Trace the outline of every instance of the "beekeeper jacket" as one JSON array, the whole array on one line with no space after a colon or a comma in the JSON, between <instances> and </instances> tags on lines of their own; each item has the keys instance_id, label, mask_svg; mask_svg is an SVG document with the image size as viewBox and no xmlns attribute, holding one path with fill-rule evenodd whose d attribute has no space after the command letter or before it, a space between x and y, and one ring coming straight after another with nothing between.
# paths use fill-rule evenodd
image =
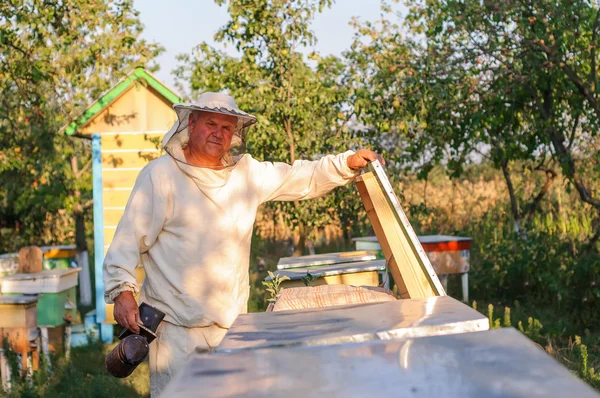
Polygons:
<instances>
[{"instance_id":1,"label":"beekeeper jacket","mask_svg":"<svg viewBox=\"0 0 600 398\"><path fill-rule=\"evenodd\" d=\"M327 156L315 161L297 160L291 165L283 163L259 162L246 153L231 169L215 170L198 167L185 163L184 152L180 149L169 155L165 155L151 162L140 172L105 258L104 265L105 300L109 304L123 291L139 292L134 270L141 261L146 274L141 299L166 314L165 321L183 327L197 327L217 325L228 329L239 313L246 313L249 291L249 260L252 232L258 207L264 202L278 200L289 201L315 198L349 182L357 173L346 165L351 152Z\"/></svg>"}]
</instances>

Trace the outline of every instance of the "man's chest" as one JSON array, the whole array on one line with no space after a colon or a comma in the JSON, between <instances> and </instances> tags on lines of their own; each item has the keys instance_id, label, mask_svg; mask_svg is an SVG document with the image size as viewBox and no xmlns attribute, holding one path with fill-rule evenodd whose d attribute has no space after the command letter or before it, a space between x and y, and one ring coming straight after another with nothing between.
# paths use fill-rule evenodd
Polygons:
<instances>
[{"instance_id":1,"label":"man's chest","mask_svg":"<svg viewBox=\"0 0 600 398\"><path fill-rule=\"evenodd\" d=\"M172 197L173 203L171 216L165 221L165 227L191 229L197 229L200 225L215 233L239 229L244 230L252 228L255 220L258 203L250 187L245 187L241 184L233 182L220 187L199 187L192 181L185 181L185 184L181 184Z\"/></svg>"}]
</instances>

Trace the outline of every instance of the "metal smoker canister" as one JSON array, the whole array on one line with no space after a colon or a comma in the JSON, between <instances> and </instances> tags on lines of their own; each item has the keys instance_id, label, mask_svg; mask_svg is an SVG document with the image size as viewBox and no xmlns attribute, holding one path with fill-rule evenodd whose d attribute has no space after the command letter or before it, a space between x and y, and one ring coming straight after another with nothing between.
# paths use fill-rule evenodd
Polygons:
<instances>
[{"instance_id":1,"label":"metal smoker canister","mask_svg":"<svg viewBox=\"0 0 600 398\"><path fill-rule=\"evenodd\" d=\"M118 345L108 354L105 360L106 367L109 373L115 377L122 378L129 376L144 359L145 359L149 352L149 344L146 338L140 335L129 335L120 341Z\"/></svg>"},{"instance_id":2,"label":"metal smoker canister","mask_svg":"<svg viewBox=\"0 0 600 398\"><path fill-rule=\"evenodd\" d=\"M127 329L123 329L119 336L120 342L105 358L105 365L109 373L115 377L122 378L129 376L135 369L147 356L149 352L149 345L156 337L155 333L165 314L149 305L143 302L139 308L139 314L142 324L139 324L140 334L134 334Z\"/></svg>"}]
</instances>

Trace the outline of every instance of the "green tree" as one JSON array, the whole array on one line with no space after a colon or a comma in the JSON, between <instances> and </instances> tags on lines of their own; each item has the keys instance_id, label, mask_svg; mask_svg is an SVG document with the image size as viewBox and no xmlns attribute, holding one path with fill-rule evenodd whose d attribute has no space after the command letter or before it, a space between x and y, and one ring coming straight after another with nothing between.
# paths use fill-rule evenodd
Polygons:
<instances>
[{"instance_id":1,"label":"green tree","mask_svg":"<svg viewBox=\"0 0 600 398\"><path fill-rule=\"evenodd\" d=\"M353 45L347 54L356 73L357 94L354 99L361 121L395 138L390 140L398 150L394 157L401 166L416 169L420 178L427 179L431 170L438 164L443 164L454 178L461 175L469 163L486 161L503 171L510 196L512 214L516 231L521 231L521 220L532 218L557 175L549 158L547 148L538 136L530 134L531 126L530 116L524 109L528 100L524 92L501 67L513 62L502 53L484 57L478 49L467 47L457 50L455 41L439 39L437 32L419 12L432 12L427 8L415 5L403 25L391 22L391 8L383 2L383 17L377 22L354 23L357 31ZM525 165L528 170L544 173L546 179L531 177L538 181L539 190L524 204L511 176L511 164Z\"/></svg>"},{"instance_id":2,"label":"green tree","mask_svg":"<svg viewBox=\"0 0 600 398\"><path fill-rule=\"evenodd\" d=\"M193 96L198 92L228 90L242 108L258 115L259 122L248 138L248 147L253 156L260 160L293 162L298 159L315 159L326 154L351 149L352 131L347 127L353 116L346 106L349 90L343 83L346 66L340 59L331 56L322 58L314 52L306 59L300 51L314 44L315 38L310 29L310 23L316 13L331 5L332 0L272 0L242 0L228 3L230 21L214 35L217 42L231 44L239 51L240 57L228 56L202 42L191 54L180 56L181 65L176 72L179 81L190 88ZM271 204L283 214L288 224L300 237L295 254L300 255L304 250L306 240L311 231L330 222L336 215L336 204L349 190L341 190L335 194L313 201ZM224 5L225 0L217 0L217 4Z\"/></svg>"},{"instance_id":3,"label":"green tree","mask_svg":"<svg viewBox=\"0 0 600 398\"><path fill-rule=\"evenodd\" d=\"M546 0L534 2L509 1L503 2L465 2L453 1L428 1L426 5L415 1L410 1L411 12L408 20L412 29L426 38L427 47L435 55L439 66L457 65L469 74L476 76L479 87L484 90L485 98L508 108L504 111L491 111L489 102L481 101L482 106L469 114L492 128L477 130L488 134L499 126L505 126L500 154L492 149L491 154L503 169L510 191L509 163L522 159L534 159L539 162L530 168L546 173L547 179L539 191L542 195L557 174L548 164L557 163L569 183L577 192L581 200L596 210L600 210L599 193L592 187L597 186L597 172L585 175L582 170L598 170L599 150L589 145L595 140L600 107L597 103L598 48L599 9L595 2L566 0L555 2ZM539 193L523 211L513 199L513 214L517 215L537 206L540 198ZM465 73L449 73L457 82ZM506 124L502 120L517 120L520 125ZM593 239L597 239L600 231L596 230Z\"/></svg>"},{"instance_id":4,"label":"green tree","mask_svg":"<svg viewBox=\"0 0 600 398\"><path fill-rule=\"evenodd\" d=\"M0 249L13 250L26 243L59 243L76 238L79 251L87 250L85 227L86 214L91 205L90 144L87 138L77 134L73 137L65 137L59 129L69 122L102 93L137 65L144 65L159 53L160 47L140 39L142 27L130 0L95 0L87 1L69 0L57 2L41 0L7 0L0 3L0 89L2 96L0 103L0 219L2 231Z\"/></svg>"}]
</instances>

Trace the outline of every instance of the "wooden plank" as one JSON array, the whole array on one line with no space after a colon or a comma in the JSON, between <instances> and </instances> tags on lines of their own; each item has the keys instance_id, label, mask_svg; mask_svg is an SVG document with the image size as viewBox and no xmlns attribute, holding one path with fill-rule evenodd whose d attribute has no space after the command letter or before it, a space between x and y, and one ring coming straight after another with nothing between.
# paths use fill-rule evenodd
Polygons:
<instances>
[{"instance_id":1,"label":"wooden plank","mask_svg":"<svg viewBox=\"0 0 600 398\"><path fill-rule=\"evenodd\" d=\"M78 273L82 268L69 268L67 269L60 269L46 270L41 272L30 274L16 274L5 277L1 280L2 292L7 293L34 294L45 293L57 293L76 286L78 282ZM40 296L38 303L43 300L45 296Z\"/></svg>"},{"instance_id":2,"label":"wooden plank","mask_svg":"<svg viewBox=\"0 0 600 398\"><path fill-rule=\"evenodd\" d=\"M22 305L0 305L0 327L8 328L27 327L28 322L27 321L26 306Z\"/></svg>"},{"instance_id":3,"label":"wooden plank","mask_svg":"<svg viewBox=\"0 0 600 398\"><path fill-rule=\"evenodd\" d=\"M19 273L37 273L42 271L43 267L43 252L39 247L35 246L27 246L20 249L18 254L19 262Z\"/></svg>"},{"instance_id":4,"label":"wooden plank","mask_svg":"<svg viewBox=\"0 0 600 398\"><path fill-rule=\"evenodd\" d=\"M294 257L284 257L279 260L277 267L279 270L292 268L315 266L335 264L340 263L359 262L372 260L376 260L376 255L377 254L365 251L358 251L354 252L349 252L327 253L314 255Z\"/></svg>"},{"instance_id":5,"label":"wooden plank","mask_svg":"<svg viewBox=\"0 0 600 398\"><path fill-rule=\"evenodd\" d=\"M371 171L358 177L356 183L367 213L383 250L388 266L398 287L398 291L402 298L419 298L445 295L443 288L407 219L401 222L401 217L406 218L400 207L393 206L388 195L392 195L397 200L393 192L384 192L376 175Z\"/></svg>"},{"instance_id":6,"label":"wooden plank","mask_svg":"<svg viewBox=\"0 0 600 398\"><path fill-rule=\"evenodd\" d=\"M109 207L125 207L128 201L129 197L131 193L131 190L121 190L111 191L103 190L103 202L104 208Z\"/></svg>"},{"instance_id":7,"label":"wooden plank","mask_svg":"<svg viewBox=\"0 0 600 398\"><path fill-rule=\"evenodd\" d=\"M102 134L102 152L105 153L116 150L145 149L159 149L163 147L161 141L164 134L158 133L147 133L141 132L137 134Z\"/></svg>"},{"instance_id":8,"label":"wooden plank","mask_svg":"<svg viewBox=\"0 0 600 398\"><path fill-rule=\"evenodd\" d=\"M130 188L134 187L137 178L141 170L106 169L102 172L102 178L103 188Z\"/></svg>"},{"instance_id":9,"label":"wooden plank","mask_svg":"<svg viewBox=\"0 0 600 398\"><path fill-rule=\"evenodd\" d=\"M274 305L268 309L274 312L281 311L340 306L347 305L355 305L369 303L391 301L398 301L392 292L383 288L367 286L354 286L339 284L327 285L291 288L283 289Z\"/></svg>"},{"instance_id":10,"label":"wooden plank","mask_svg":"<svg viewBox=\"0 0 600 398\"><path fill-rule=\"evenodd\" d=\"M156 92L152 87L147 86L150 95L146 95L146 107L148 111L146 114L146 129L155 131L159 130L168 131L178 118L172 107L172 103L167 100L161 95Z\"/></svg>"},{"instance_id":11,"label":"wooden plank","mask_svg":"<svg viewBox=\"0 0 600 398\"><path fill-rule=\"evenodd\" d=\"M134 86L132 85L108 106L104 109L92 119L83 127L82 132L86 134L110 132L123 132L140 131L140 123L139 110L136 108Z\"/></svg>"},{"instance_id":12,"label":"wooden plank","mask_svg":"<svg viewBox=\"0 0 600 398\"><path fill-rule=\"evenodd\" d=\"M102 169L111 168L115 169L124 168L139 168L143 167L153 160L160 156L160 152L146 151L139 151L135 152L115 153L102 153Z\"/></svg>"},{"instance_id":13,"label":"wooden plank","mask_svg":"<svg viewBox=\"0 0 600 398\"><path fill-rule=\"evenodd\" d=\"M124 209L112 210L114 209L108 209L104 208L103 215L104 213L104 225L107 226L117 226L121 219L123 215L124 211Z\"/></svg>"},{"instance_id":14,"label":"wooden plank","mask_svg":"<svg viewBox=\"0 0 600 398\"><path fill-rule=\"evenodd\" d=\"M0 327L7 328L35 328L37 325L37 317L36 304L30 305L0 305Z\"/></svg>"},{"instance_id":15,"label":"wooden plank","mask_svg":"<svg viewBox=\"0 0 600 398\"><path fill-rule=\"evenodd\" d=\"M229 351L252 348L326 345L373 340L386 340L410 337L418 337L489 330L488 318L466 305L448 296L421 299L401 300L385 302L274 312L243 314L238 317L219 346L217 351Z\"/></svg>"},{"instance_id":16,"label":"wooden plank","mask_svg":"<svg viewBox=\"0 0 600 398\"><path fill-rule=\"evenodd\" d=\"M104 244L105 246L109 246L111 243L113 238L116 231L116 228L104 228Z\"/></svg>"},{"instance_id":17,"label":"wooden plank","mask_svg":"<svg viewBox=\"0 0 600 398\"><path fill-rule=\"evenodd\" d=\"M164 396L174 398L198 396L199 391L205 396L216 397L364 397L376 396L421 398L442 397L456 398L491 397L532 398L536 397L553 398L571 397L586 398L599 397L595 391L516 330L510 328L488 331L387 341L372 341L361 343L314 347L270 348L254 350L242 350L227 354L211 354L194 353L163 391Z\"/></svg>"}]
</instances>

